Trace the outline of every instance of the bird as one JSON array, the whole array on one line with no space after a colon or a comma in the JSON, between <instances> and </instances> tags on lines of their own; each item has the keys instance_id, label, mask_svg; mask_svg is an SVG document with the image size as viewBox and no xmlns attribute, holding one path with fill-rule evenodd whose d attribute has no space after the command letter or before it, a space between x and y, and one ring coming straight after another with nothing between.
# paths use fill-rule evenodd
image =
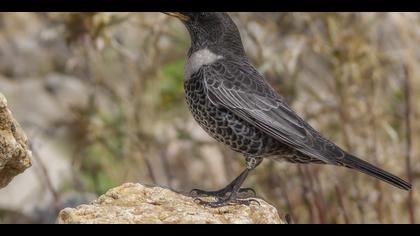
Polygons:
<instances>
[{"instance_id":1,"label":"bird","mask_svg":"<svg viewBox=\"0 0 420 236\"><path fill-rule=\"evenodd\" d=\"M297 114L273 88L264 77L252 64L246 54L238 28L229 15L223 12L162 12L180 20L186 28L191 39L191 46L188 51L185 67L184 86L186 103L190 112L199 125L213 138L245 156L246 167L240 175L224 188L216 191L206 191L198 189L194 189L190 192L200 204L214 208L236 203L250 204L249 195L255 195L255 191L249 188L240 188L249 174L265 159L301 164L326 164L346 167L374 177L404 190L411 190L411 184L392 174L351 154L323 136ZM215 197L212 201L204 200L204 197Z\"/></svg>"}]
</instances>

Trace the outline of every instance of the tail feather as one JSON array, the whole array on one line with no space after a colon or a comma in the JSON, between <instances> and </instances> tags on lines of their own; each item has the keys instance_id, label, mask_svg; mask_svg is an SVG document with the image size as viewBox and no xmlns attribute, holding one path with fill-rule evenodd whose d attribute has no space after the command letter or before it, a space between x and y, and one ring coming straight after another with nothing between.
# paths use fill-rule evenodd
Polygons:
<instances>
[{"instance_id":1,"label":"tail feather","mask_svg":"<svg viewBox=\"0 0 420 236\"><path fill-rule=\"evenodd\" d=\"M361 172L379 179L404 190L411 190L412 186L411 184L392 174L373 165L356 157L351 155L347 155L342 162L346 167L357 170Z\"/></svg>"}]
</instances>

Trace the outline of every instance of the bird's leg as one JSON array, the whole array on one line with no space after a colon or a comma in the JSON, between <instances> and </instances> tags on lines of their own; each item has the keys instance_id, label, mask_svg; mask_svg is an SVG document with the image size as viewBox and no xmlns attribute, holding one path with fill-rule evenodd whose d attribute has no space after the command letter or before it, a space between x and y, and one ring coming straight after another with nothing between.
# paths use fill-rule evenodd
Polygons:
<instances>
[{"instance_id":1,"label":"bird's leg","mask_svg":"<svg viewBox=\"0 0 420 236\"><path fill-rule=\"evenodd\" d=\"M215 191L207 191L198 189L194 189L190 191L190 196L197 197L214 197L221 198L226 197L226 194L231 193L234 188L234 186L243 178L247 178L245 177L247 176L243 177L245 170L244 172L243 172L229 184L225 187L219 190ZM256 196L256 194L254 190L250 188L240 188L238 191L238 197L241 198L247 198Z\"/></svg>"},{"instance_id":2,"label":"bird's leg","mask_svg":"<svg viewBox=\"0 0 420 236\"><path fill-rule=\"evenodd\" d=\"M219 207L224 206L230 203L235 203L233 202L244 204L249 204L253 201L249 200L238 199L239 197L243 198L245 196L240 196L243 195L248 194L248 198L250 191L254 197L255 195L255 191L249 188L245 189L240 188L250 172L254 169L262 162L262 158L254 157L246 157L247 164L247 168L236 178L227 186L219 191L209 192L204 191L195 189L190 192L195 193L200 195L209 196L215 196L218 200L214 202L207 202L199 198L195 199L202 205L215 208L215 207Z\"/></svg>"}]
</instances>

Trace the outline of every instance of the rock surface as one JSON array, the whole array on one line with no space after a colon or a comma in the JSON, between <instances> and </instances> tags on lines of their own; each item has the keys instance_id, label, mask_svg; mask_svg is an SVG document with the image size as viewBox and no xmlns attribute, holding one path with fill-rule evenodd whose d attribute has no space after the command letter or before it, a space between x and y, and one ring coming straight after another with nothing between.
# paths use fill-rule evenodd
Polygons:
<instances>
[{"instance_id":1,"label":"rock surface","mask_svg":"<svg viewBox=\"0 0 420 236\"><path fill-rule=\"evenodd\" d=\"M61 211L58 217L58 223L65 224L107 224L111 223L136 224L162 223L175 224L184 224L193 223L198 224L211 223L215 224L230 223L245 224L249 223L254 224L278 224L283 223L278 214L277 209L260 199L256 199L260 204L253 202L250 206L240 205L231 205L214 209L204 207L195 203L193 199L183 195L161 187L149 187L139 184L128 183L110 190L89 205L82 205L76 208L67 208Z\"/></svg>"},{"instance_id":2,"label":"rock surface","mask_svg":"<svg viewBox=\"0 0 420 236\"><path fill-rule=\"evenodd\" d=\"M28 141L26 136L20 126L12 116L10 111L7 106L7 102L5 97L0 93L0 188L4 187L17 175L23 172L23 171L31 166L31 152L28 147Z\"/></svg>"}]
</instances>

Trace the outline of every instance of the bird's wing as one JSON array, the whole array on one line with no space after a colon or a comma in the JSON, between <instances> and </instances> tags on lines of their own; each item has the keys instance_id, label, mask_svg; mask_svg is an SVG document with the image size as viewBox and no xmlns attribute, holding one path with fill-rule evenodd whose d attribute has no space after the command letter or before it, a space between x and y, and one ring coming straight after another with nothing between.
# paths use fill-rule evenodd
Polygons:
<instances>
[{"instance_id":1,"label":"bird's wing","mask_svg":"<svg viewBox=\"0 0 420 236\"><path fill-rule=\"evenodd\" d=\"M236 62L224 60L220 60L210 65L203 67L200 73L203 73L204 81L208 97L215 105L224 107L237 115L246 121L259 128L267 134L308 156L322 161L326 163L336 164L340 163L340 159L345 157L346 153L331 142L324 138L319 134L293 111L255 69L247 62Z\"/></svg>"}]
</instances>

